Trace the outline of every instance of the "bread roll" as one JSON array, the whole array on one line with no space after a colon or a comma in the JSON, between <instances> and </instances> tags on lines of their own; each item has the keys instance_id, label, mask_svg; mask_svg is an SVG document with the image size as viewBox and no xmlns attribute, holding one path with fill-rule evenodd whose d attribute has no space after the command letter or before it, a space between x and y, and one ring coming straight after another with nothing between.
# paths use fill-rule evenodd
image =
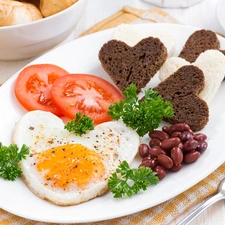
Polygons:
<instances>
[{"instance_id":1,"label":"bread roll","mask_svg":"<svg viewBox=\"0 0 225 225\"><path fill-rule=\"evenodd\" d=\"M40 8L41 14L45 17L47 17L57 13L69 7L78 1L79 0L41 0L40 3Z\"/></svg>"},{"instance_id":2,"label":"bread roll","mask_svg":"<svg viewBox=\"0 0 225 225\"><path fill-rule=\"evenodd\" d=\"M24 3L16 1L6 0L0 0L0 26L7 26L21 24L34 21L43 18L40 12L37 7L32 4L28 3Z\"/></svg>"}]
</instances>

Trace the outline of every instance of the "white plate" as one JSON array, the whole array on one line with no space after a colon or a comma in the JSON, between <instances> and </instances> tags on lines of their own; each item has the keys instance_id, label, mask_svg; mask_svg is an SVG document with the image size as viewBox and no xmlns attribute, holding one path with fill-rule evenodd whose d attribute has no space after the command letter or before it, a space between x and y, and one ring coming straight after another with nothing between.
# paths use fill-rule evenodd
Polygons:
<instances>
[{"instance_id":1,"label":"white plate","mask_svg":"<svg viewBox=\"0 0 225 225\"><path fill-rule=\"evenodd\" d=\"M114 199L111 193L76 206L64 207L56 206L41 199L35 196L19 178L14 182L0 180L0 207L5 210L14 214L27 218L40 221L68 223L77 222L90 222L104 220L118 217L134 213L148 208L154 206L171 198L186 190L204 178L225 161L224 146L225 108L224 102L225 90L224 81L221 87L213 102L210 106L210 120L206 127L201 131L208 135L208 142L209 146L206 152L201 156L197 162L191 165L185 166L178 173L168 174L158 185L150 187L148 190L130 198L124 199ZM58 65L73 73L90 73L98 75L105 78L110 81L109 77L102 68L98 59L98 52L102 45L112 37L113 29L111 29L81 38L57 48L32 62L32 64L37 63L53 63ZM16 121L26 112L17 101L14 95L13 88L18 72L0 88L0 103L1 107L0 114L0 140L5 145L10 144L13 130ZM145 24L136 26L140 31L148 29L155 30L162 30L170 32L175 38L177 42L177 53L180 51L186 40L196 29L192 27L172 24ZM220 38L221 44L221 48L225 50L225 39ZM136 159L132 166L136 166L141 162ZM150 86L156 85L156 81L150 82Z\"/></svg>"},{"instance_id":2,"label":"white plate","mask_svg":"<svg viewBox=\"0 0 225 225\"><path fill-rule=\"evenodd\" d=\"M217 5L216 13L217 15L218 20L220 24L224 31L225 33L225 2L224 0L220 0Z\"/></svg>"}]
</instances>

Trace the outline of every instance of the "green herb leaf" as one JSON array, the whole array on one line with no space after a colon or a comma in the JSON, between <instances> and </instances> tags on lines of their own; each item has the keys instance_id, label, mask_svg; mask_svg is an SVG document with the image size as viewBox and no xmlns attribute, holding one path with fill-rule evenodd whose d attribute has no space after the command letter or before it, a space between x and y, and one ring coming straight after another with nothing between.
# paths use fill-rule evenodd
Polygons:
<instances>
[{"instance_id":1,"label":"green herb leaf","mask_svg":"<svg viewBox=\"0 0 225 225\"><path fill-rule=\"evenodd\" d=\"M75 119L70 121L63 127L66 129L70 132L74 132L76 135L81 136L81 135L86 133L89 130L93 130L94 128L94 121L89 117L85 115L82 115L82 113L76 113Z\"/></svg>"},{"instance_id":2,"label":"green herb leaf","mask_svg":"<svg viewBox=\"0 0 225 225\"><path fill-rule=\"evenodd\" d=\"M158 184L159 180L155 172L152 171L151 168L146 167L142 166L138 168L130 168L129 164L125 161L123 161L116 170L110 177L108 181L108 185L110 189L110 191L114 194L114 198L122 198L123 196L127 196L129 197L133 195L138 193L141 190L146 190L149 185Z\"/></svg>"},{"instance_id":3,"label":"green herb leaf","mask_svg":"<svg viewBox=\"0 0 225 225\"><path fill-rule=\"evenodd\" d=\"M149 132L150 132L158 127L163 118L169 117L173 116L174 112L171 103L163 100L162 96L158 94L158 92L151 90L153 89L148 89L145 93L145 95L142 101L138 101L136 90L136 85L132 84L127 88L125 89L124 93L125 99L115 103L109 106L108 114L110 115L112 119L117 120L121 118L125 124L135 130L141 136L143 136Z\"/></svg>"},{"instance_id":4,"label":"green herb leaf","mask_svg":"<svg viewBox=\"0 0 225 225\"><path fill-rule=\"evenodd\" d=\"M9 146L3 146L1 142L0 145L0 177L4 178L5 180L9 180L13 181L18 177L20 177L22 172L18 164L22 159L25 159L27 154L29 154L29 149L26 145L22 145L21 149L19 150L18 146L14 144L12 144Z\"/></svg>"}]
</instances>

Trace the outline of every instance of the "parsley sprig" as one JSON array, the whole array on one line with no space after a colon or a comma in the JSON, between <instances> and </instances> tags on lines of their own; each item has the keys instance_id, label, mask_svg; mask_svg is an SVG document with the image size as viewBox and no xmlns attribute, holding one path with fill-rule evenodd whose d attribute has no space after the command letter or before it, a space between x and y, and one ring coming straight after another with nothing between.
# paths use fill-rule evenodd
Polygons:
<instances>
[{"instance_id":1,"label":"parsley sprig","mask_svg":"<svg viewBox=\"0 0 225 225\"><path fill-rule=\"evenodd\" d=\"M29 152L29 148L25 145L22 145L21 149L19 150L18 146L16 144L12 144L8 146L3 146L1 142L0 143L0 177L4 178L5 180L9 180L13 181L18 177L20 177L22 172L20 166L19 168L18 164L21 160L26 158L26 156Z\"/></svg>"},{"instance_id":2,"label":"parsley sprig","mask_svg":"<svg viewBox=\"0 0 225 225\"><path fill-rule=\"evenodd\" d=\"M94 122L91 118L87 116L82 114L83 113L77 112L79 113L76 113L75 119L67 123L64 127L66 129L70 132L74 132L76 135L81 136L81 135L86 133L89 130L93 130L94 128Z\"/></svg>"},{"instance_id":3,"label":"parsley sprig","mask_svg":"<svg viewBox=\"0 0 225 225\"><path fill-rule=\"evenodd\" d=\"M110 191L114 194L114 198L122 198L123 196L127 196L129 197L137 193L142 190L146 190L149 185L158 184L159 180L155 172L152 171L151 168L146 167L142 166L138 168L130 168L129 164L125 161L123 161L116 170L110 177L108 181L108 185L110 189Z\"/></svg>"},{"instance_id":4,"label":"parsley sprig","mask_svg":"<svg viewBox=\"0 0 225 225\"><path fill-rule=\"evenodd\" d=\"M145 90L145 95L142 101L138 101L138 98L136 90L136 84L132 84L127 88L125 89L124 93L125 99L115 103L109 106L108 114L115 120L119 120L121 118L126 125L134 129L141 136L143 136L149 132L150 132L158 127L163 118L169 117L173 116L174 111L170 102L163 100L162 96L158 94L159 93L151 89Z\"/></svg>"}]
</instances>

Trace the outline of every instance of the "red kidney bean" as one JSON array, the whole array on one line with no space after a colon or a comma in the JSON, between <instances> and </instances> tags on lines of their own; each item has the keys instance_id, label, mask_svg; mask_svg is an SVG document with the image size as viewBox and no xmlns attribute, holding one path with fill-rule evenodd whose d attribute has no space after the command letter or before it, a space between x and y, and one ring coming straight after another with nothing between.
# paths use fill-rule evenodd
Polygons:
<instances>
[{"instance_id":1,"label":"red kidney bean","mask_svg":"<svg viewBox=\"0 0 225 225\"><path fill-rule=\"evenodd\" d=\"M153 169L157 166L157 162L155 160L151 159L145 159L147 160L142 160L142 163L139 165L142 166L148 167L152 169Z\"/></svg>"},{"instance_id":2,"label":"red kidney bean","mask_svg":"<svg viewBox=\"0 0 225 225\"><path fill-rule=\"evenodd\" d=\"M180 163L181 164L172 165L174 166L170 168L169 171L173 172L177 172L182 168L182 164Z\"/></svg>"},{"instance_id":3,"label":"red kidney bean","mask_svg":"<svg viewBox=\"0 0 225 225\"><path fill-rule=\"evenodd\" d=\"M146 144L141 144L139 147L138 152L139 150L139 155L143 158L149 155L149 146Z\"/></svg>"},{"instance_id":4,"label":"red kidney bean","mask_svg":"<svg viewBox=\"0 0 225 225\"><path fill-rule=\"evenodd\" d=\"M201 133L197 133L195 134L194 134L193 138L199 142L205 141L207 138L207 136L205 134Z\"/></svg>"},{"instance_id":5,"label":"red kidney bean","mask_svg":"<svg viewBox=\"0 0 225 225\"><path fill-rule=\"evenodd\" d=\"M171 153L171 158L173 161L175 165L182 163L183 159L183 154L182 150L178 147L176 146L172 148Z\"/></svg>"},{"instance_id":6,"label":"red kidney bean","mask_svg":"<svg viewBox=\"0 0 225 225\"><path fill-rule=\"evenodd\" d=\"M172 133L176 131L180 131L181 132L190 130L190 126L188 124L184 123L177 123L179 124L174 124L169 127L169 132Z\"/></svg>"},{"instance_id":7,"label":"red kidney bean","mask_svg":"<svg viewBox=\"0 0 225 225\"><path fill-rule=\"evenodd\" d=\"M183 144L184 143L180 142L177 147L179 147L182 151L183 149Z\"/></svg>"},{"instance_id":8,"label":"red kidney bean","mask_svg":"<svg viewBox=\"0 0 225 225\"><path fill-rule=\"evenodd\" d=\"M171 137L176 137L180 138L181 132L177 131L173 132L175 133L172 133Z\"/></svg>"},{"instance_id":9,"label":"red kidney bean","mask_svg":"<svg viewBox=\"0 0 225 225\"><path fill-rule=\"evenodd\" d=\"M177 137L175 137L173 138L164 139L166 140L162 141L161 146L164 150L169 150L176 146L180 143L180 139Z\"/></svg>"},{"instance_id":10,"label":"red kidney bean","mask_svg":"<svg viewBox=\"0 0 225 225\"><path fill-rule=\"evenodd\" d=\"M190 152L184 155L184 162L187 163L192 163L196 161L200 156L200 152L196 151L191 151L193 152Z\"/></svg>"},{"instance_id":11,"label":"red kidney bean","mask_svg":"<svg viewBox=\"0 0 225 225\"><path fill-rule=\"evenodd\" d=\"M156 157L161 154L166 154L166 153L162 148L158 146L155 146L149 149L149 154L150 152L151 157Z\"/></svg>"},{"instance_id":12,"label":"red kidney bean","mask_svg":"<svg viewBox=\"0 0 225 225\"><path fill-rule=\"evenodd\" d=\"M164 178L166 175L166 170L161 166L157 166L153 169L154 173L155 171L157 175L160 180Z\"/></svg>"},{"instance_id":13,"label":"red kidney bean","mask_svg":"<svg viewBox=\"0 0 225 225\"><path fill-rule=\"evenodd\" d=\"M180 139L183 143L189 140L189 139L193 139L193 134L192 133L188 131L183 131L185 132L182 132L179 138L180 138Z\"/></svg>"},{"instance_id":14,"label":"red kidney bean","mask_svg":"<svg viewBox=\"0 0 225 225\"><path fill-rule=\"evenodd\" d=\"M198 143L198 147L195 149L198 151L201 153L202 153L207 149L208 145L208 143L206 141L202 141Z\"/></svg>"},{"instance_id":15,"label":"red kidney bean","mask_svg":"<svg viewBox=\"0 0 225 225\"><path fill-rule=\"evenodd\" d=\"M147 156L143 158L142 157L142 161L150 159L152 159L150 155Z\"/></svg>"},{"instance_id":16,"label":"red kidney bean","mask_svg":"<svg viewBox=\"0 0 225 225\"><path fill-rule=\"evenodd\" d=\"M159 156L158 154L158 162L164 167L168 169L172 167L173 165L173 160L168 156L164 154L160 154Z\"/></svg>"},{"instance_id":17,"label":"red kidney bean","mask_svg":"<svg viewBox=\"0 0 225 225\"><path fill-rule=\"evenodd\" d=\"M169 134L169 126L163 126L162 129L162 131L168 134Z\"/></svg>"},{"instance_id":18,"label":"red kidney bean","mask_svg":"<svg viewBox=\"0 0 225 225\"><path fill-rule=\"evenodd\" d=\"M198 146L198 142L197 141L193 139L190 139L184 143L183 148L184 151L190 151L195 150Z\"/></svg>"},{"instance_id":19,"label":"red kidney bean","mask_svg":"<svg viewBox=\"0 0 225 225\"><path fill-rule=\"evenodd\" d=\"M151 139L149 143L150 147L159 146L161 146L161 141L159 139L155 138L154 138L152 139Z\"/></svg>"},{"instance_id":20,"label":"red kidney bean","mask_svg":"<svg viewBox=\"0 0 225 225\"><path fill-rule=\"evenodd\" d=\"M169 138L169 135L166 133L160 130L154 130L150 132L149 135L150 138L156 138L160 140L161 141L165 140L165 139Z\"/></svg>"}]
</instances>

